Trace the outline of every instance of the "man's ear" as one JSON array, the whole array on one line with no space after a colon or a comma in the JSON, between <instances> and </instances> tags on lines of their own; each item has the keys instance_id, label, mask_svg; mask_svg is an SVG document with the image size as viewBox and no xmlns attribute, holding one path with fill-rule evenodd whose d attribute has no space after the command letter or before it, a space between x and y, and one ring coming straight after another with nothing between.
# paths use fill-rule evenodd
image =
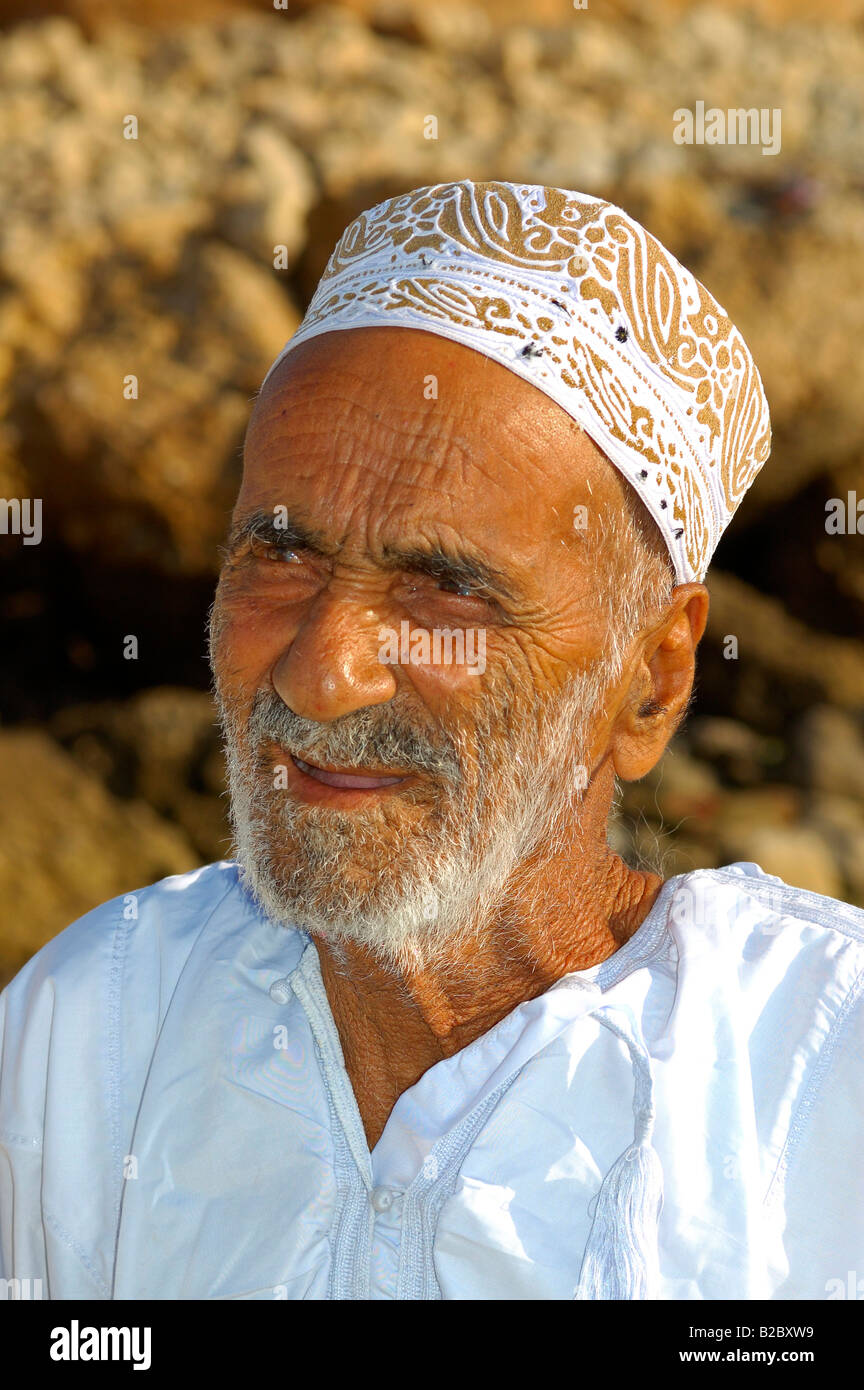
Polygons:
<instances>
[{"instance_id":1,"label":"man's ear","mask_svg":"<svg viewBox=\"0 0 864 1390\"><path fill-rule=\"evenodd\" d=\"M686 712L692 689L695 670L695 651L706 627L710 596L705 586L696 582L676 586L661 623L655 624L644 640L627 695L613 727L610 745L616 776L625 781L634 781L646 775L656 764Z\"/></svg>"}]
</instances>

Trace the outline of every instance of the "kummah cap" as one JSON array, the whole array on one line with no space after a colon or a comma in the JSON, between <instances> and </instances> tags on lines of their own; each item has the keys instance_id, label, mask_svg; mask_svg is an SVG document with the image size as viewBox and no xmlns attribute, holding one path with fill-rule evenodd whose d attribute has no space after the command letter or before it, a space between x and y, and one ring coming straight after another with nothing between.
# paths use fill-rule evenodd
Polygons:
<instances>
[{"instance_id":1,"label":"kummah cap","mask_svg":"<svg viewBox=\"0 0 864 1390\"><path fill-rule=\"evenodd\" d=\"M618 206L577 192L528 184L462 181L421 188L381 203L349 223L332 254L301 325L270 368L268 377L287 352L314 336L340 329L386 325L417 328L460 342L501 363L561 405L635 488L666 540L679 583L702 578L722 534L770 451L769 413L759 373L740 334L715 299L661 244Z\"/></svg>"}]
</instances>

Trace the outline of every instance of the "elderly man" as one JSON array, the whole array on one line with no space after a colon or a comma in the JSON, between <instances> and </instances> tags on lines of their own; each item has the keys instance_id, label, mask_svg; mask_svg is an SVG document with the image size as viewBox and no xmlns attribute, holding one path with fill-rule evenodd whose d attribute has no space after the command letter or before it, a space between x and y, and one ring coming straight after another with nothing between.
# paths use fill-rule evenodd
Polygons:
<instances>
[{"instance_id":1,"label":"elderly man","mask_svg":"<svg viewBox=\"0 0 864 1390\"><path fill-rule=\"evenodd\" d=\"M212 663L227 748L237 859L167 880L93 911L41 950L7 990L2 1092L3 1274L42 1280L51 1298L528 1299L823 1299L864 1264L860 1176L864 912L785 885L749 862L667 879L627 866L606 841L615 779L639 779L657 763L687 707L709 602L703 575L721 533L769 451L768 419L759 377L740 334L704 288L620 208L563 189L463 182L419 190L372 209L343 233L300 329L270 370L250 421L240 490L212 617Z\"/></svg>"}]
</instances>

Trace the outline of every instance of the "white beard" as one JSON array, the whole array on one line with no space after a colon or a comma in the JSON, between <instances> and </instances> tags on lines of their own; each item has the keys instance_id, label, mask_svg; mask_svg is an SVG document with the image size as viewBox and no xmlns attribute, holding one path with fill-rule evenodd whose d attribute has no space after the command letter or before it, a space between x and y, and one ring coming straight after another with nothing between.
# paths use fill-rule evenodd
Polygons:
<instances>
[{"instance_id":1,"label":"white beard","mask_svg":"<svg viewBox=\"0 0 864 1390\"><path fill-rule=\"evenodd\" d=\"M271 921L318 935L336 948L349 941L366 947L385 966L399 972L441 966L481 934L493 918L500 925L507 920L507 890L516 870L531 855L547 860L575 837L586 778L590 730L609 680L605 662L577 675L540 716L533 710L502 738L506 717L500 710L488 726L446 738L450 747L426 764L433 778L418 791L394 795L369 812L340 811L293 801L287 791L274 789L273 766L255 754L267 737L255 739L257 701L247 730L237 731L216 686L225 740L235 851L245 883ZM339 765L407 765L405 758L374 756L387 748L407 750L404 739L388 738L385 712L372 706L328 725L299 720L274 696L260 704L261 724L279 725L279 713L303 728L302 739L286 737L284 744L299 755ZM422 767L430 736L424 735L408 766ZM376 727L384 730L384 744L372 741ZM520 915L525 919L525 890L520 895Z\"/></svg>"}]
</instances>

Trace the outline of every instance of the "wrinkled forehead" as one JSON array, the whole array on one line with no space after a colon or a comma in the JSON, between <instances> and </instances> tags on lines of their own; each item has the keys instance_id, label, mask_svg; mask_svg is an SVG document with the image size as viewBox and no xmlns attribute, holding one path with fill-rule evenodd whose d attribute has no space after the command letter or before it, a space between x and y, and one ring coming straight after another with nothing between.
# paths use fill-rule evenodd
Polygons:
<instances>
[{"instance_id":1,"label":"wrinkled forehead","mask_svg":"<svg viewBox=\"0 0 864 1390\"><path fill-rule=\"evenodd\" d=\"M376 327L344 330L314 338L287 355L267 381L256 402L245 442L243 485L238 505L263 505L280 490L324 514L346 509L389 512L402 520L409 511L469 529L473 521L513 528L513 537L556 532L559 539L572 529L574 506L601 509L620 504L627 483L570 416L535 387L472 348L414 329Z\"/></svg>"}]
</instances>

